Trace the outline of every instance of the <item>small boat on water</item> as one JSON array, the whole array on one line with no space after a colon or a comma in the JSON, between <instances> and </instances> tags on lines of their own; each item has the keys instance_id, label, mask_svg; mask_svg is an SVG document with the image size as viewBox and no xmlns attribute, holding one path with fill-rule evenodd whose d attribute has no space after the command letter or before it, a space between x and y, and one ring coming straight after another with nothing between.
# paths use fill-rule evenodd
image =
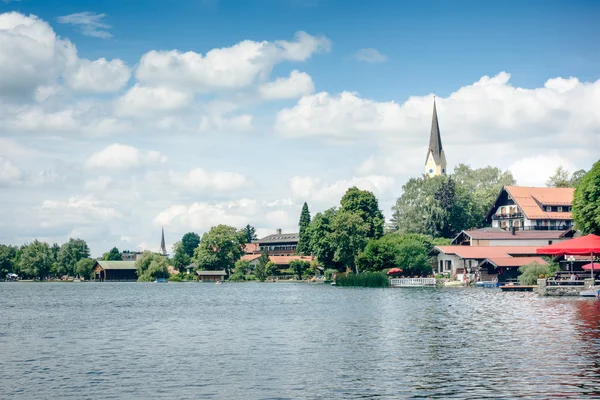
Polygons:
<instances>
[{"instance_id":1,"label":"small boat on water","mask_svg":"<svg viewBox=\"0 0 600 400\"><path fill-rule=\"evenodd\" d=\"M336 282L331 282L331 286L336 286Z\"/></svg>"},{"instance_id":2,"label":"small boat on water","mask_svg":"<svg viewBox=\"0 0 600 400\"><path fill-rule=\"evenodd\" d=\"M155 283L168 283L168 280L165 278L157 278L155 281Z\"/></svg>"},{"instance_id":3,"label":"small boat on water","mask_svg":"<svg viewBox=\"0 0 600 400\"><path fill-rule=\"evenodd\" d=\"M495 288L499 286L499 285L497 281L478 281L480 282L476 282L475 285L476 287L491 288Z\"/></svg>"}]
</instances>

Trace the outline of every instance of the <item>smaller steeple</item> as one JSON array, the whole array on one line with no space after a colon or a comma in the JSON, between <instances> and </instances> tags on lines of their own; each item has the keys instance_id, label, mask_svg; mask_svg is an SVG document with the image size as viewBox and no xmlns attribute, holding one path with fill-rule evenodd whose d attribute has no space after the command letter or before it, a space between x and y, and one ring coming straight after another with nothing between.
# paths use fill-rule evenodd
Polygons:
<instances>
[{"instance_id":1,"label":"smaller steeple","mask_svg":"<svg viewBox=\"0 0 600 400\"><path fill-rule=\"evenodd\" d=\"M427 176L432 176L441 175L446 173L446 162L445 155L442 144L435 99L435 93L434 95L434 99L432 121L430 135L429 145L426 157L425 168L425 172Z\"/></svg>"},{"instance_id":2,"label":"smaller steeple","mask_svg":"<svg viewBox=\"0 0 600 400\"><path fill-rule=\"evenodd\" d=\"M161 240L161 247L160 249L162 254L166 256L167 254L166 246L165 241L164 231L164 227L161 227L162 231Z\"/></svg>"}]
</instances>

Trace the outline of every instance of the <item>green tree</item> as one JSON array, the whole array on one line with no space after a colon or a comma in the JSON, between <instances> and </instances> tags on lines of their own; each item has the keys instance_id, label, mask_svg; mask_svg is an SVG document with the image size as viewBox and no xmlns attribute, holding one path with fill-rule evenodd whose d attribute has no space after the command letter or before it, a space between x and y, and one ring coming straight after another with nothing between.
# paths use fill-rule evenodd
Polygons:
<instances>
[{"instance_id":1,"label":"green tree","mask_svg":"<svg viewBox=\"0 0 600 400\"><path fill-rule=\"evenodd\" d=\"M370 240L364 251L360 253L357 259L357 264L360 271L379 271L396 267L401 268L409 275L428 273L431 268L429 253L434 246L434 242L430 236L418 234L389 234L378 240ZM411 255L415 260L410 259Z\"/></svg>"},{"instance_id":2,"label":"green tree","mask_svg":"<svg viewBox=\"0 0 600 400\"><path fill-rule=\"evenodd\" d=\"M520 274L517 279L521 285L537 285L537 279L542 276L547 277L551 276L560 269L557 264L553 264L545 265L534 262L529 264L519 267L519 272Z\"/></svg>"},{"instance_id":3,"label":"green tree","mask_svg":"<svg viewBox=\"0 0 600 400\"><path fill-rule=\"evenodd\" d=\"M360 251L362 251L368 242L368 235L370 234L369 225L357 214L347 211L339 211L333 221L332 227L331 240L335 249L334 260L353 270L356 272L356 265L355 260Z\"/></svg>"},{"instance_id":4,"label":"green tree","mask_svg":"<svg viewBox=\"0 0 600 400\"><path fill-rule=\"evenodd\" d=\"M91 278L95 261L89 258L83 258L78 260L74 267L75 272L80 278L89 279Z\"/></svg>"},{"instance_id":5,"label":"green tree","mask_svg":"<svg viewBox=\"0 0 600 400\"><path fill-rule=\"evenodd\" d=\"M357 187L352 187L347 190L341 200L340 212L347 212L352 213L360 217L367 226L367 238L379 238L383 236L385 220L383 215L379 207L378 201L372 192L358 189Z\"/></svg>"},{"instance_id":6,"label":"green tree","mask_svg":"<svg viewBox=\"0 0 600 400\"><path fill-rule=\"evenodd\" d=\"M6 275L15 271L15 267L17 251L16 247L5 245L0 245L0 279L4 279Z\"/></svg>"},{"instance_id":7,"label":"green tree","mask_svg":"<svg viewBox=\"0 0 600 400\"><path fill-rule=\"evenodd\" d=\"M244 260L240 259L240 260L236 261L234 271L235 274L246 275L250 273L250 263L248 260Z\"/></svg>"},{"instance_id":8,"label":"green tree","mask_svg":"<svg viewBox=\"0 0 600 400\"><path fill-rule=\"evenodd\" d=\"M199 235L193 232L187 232L182 238L181 243L184 254L191 258L194 254L194 250L198 247L200 240Z\"/></svg>"},{"instance_id":9,"label":"green tree","mask_svg":"<svg viewBox=\"0 0 600 400\"><path fill-rule=\"evenodd\" d=\"M276 264L270 261L269 261L264 264L264 265L260 263L255 267L254 272L255 278L260 281L263 282L267 279L273 274L276 269Z\"/></svg>"},{"instance_id":10,"label":"green tree","mask_svg":"<svg viewBox=\"0 0 600 400\"><path fill-rule=\"evenodd\" d=\"M57 273L60 275L74 276L76 271L75 266L79 260L90 257L90 251L87 244L84 240L71 238L59 248L57 259L57 267L58 265Z\"/></svg>"},{"instance_id":11,"label":"green tree","mask_svg":"<svg viewBox=\"0 0 600 400\"><path fill-rule=\"evenodd\" d=\"M299 239L297 247L297 252L300 254L308 255L311 253L310 244L310 233L309 226L310 228L311 219L310 212L306 201L303 205L300 216L299 225Z\"/></svg>"},{"instance_id":12,"label":"green tree","mask_svg":"<svg viewBox=\"0 0 600 400\"><path fill-rule=\"evenodd\" d=\"M181 241L177 241L173 246L174 254L172 260L173 265L181 272L191 263L191 257L185 252L184 247Z\"/></svg>"},{"instance_id":13,"label":"green tree","mask_svg":"<svg viewBox=\"0 0 600 400\"><path fill-rule=\"evenodd\" d=\"M230 274L236 261L242 257L246 239L243 231L238 231L233 227L225 225L219 225L211 228L209 232L205 233L202 237L198 246L194 252L193 260L201 270L225 270L228 275Z\"/></svg>"},{"instance_id":14,"label":"green tree","mask_svg":"<svg viewBox=\"0 0 600 400\"><path fill-rule=\"evenodd\" d=\"M103 260L112 261L122 261L122 256L118 249L119 248L114 247L108 252L104 253L102 258Z\"/></svg>"},{"instance_id":15,"label":"green tree","mask_svg":"<svg viewBox=\"0 0 600 400\"><path fill-rule=\"evenodd\" d=\"M581 169L574 172L571 177L570 183L570 187L577 187L577 186L584 175L585 177L586 171L583 169Z\"/></svg>"},{"instance_id":16,"label":"green tree","mask_svg":"<svg viewBox=\"0 0 600 400\"><path fill-rule=\"evenodd\" d=\"M333 230L333 222L337 214L337 210L335 208L331 208L321 213L317 213L314 217L309 227L310 247L314 255L317 259L325 268L336 269L338 270L344 267L343 265L335 261L335 245L332 240Z\"/></svg>"},{"instance_id":17,"label":"green tree","mask_svg":"<svg viewBox=\"0 0 600 400\"><path fill-rule=\"evenodd\" d=\"M555 170L554 174L550 176L546 182L546 186L549 187L562 188L571 187L571 180L569 176L569 171L562 167L564 166L560 166Z\"/></svg>"},{"instance_id":18,"label":"green tree","mask_svg":"<svg viewBox=\"0 0 600 400\"><path fill-rule=\"evenodd\" d=\"M398 250L398 260L400 267L406 275L410 276L413 275L429 275L432 271L432 267L428 253L428 247L420 240L409 237L401 241Z\"/></svg>"},{"instance_id":19,"label":"green tree","mask_svg":"<svg viewBox=\"0 0 600 400\"><path fill-rule=\"evenodd\" d=\"M20 249L19 262L20 271L29 276L43 279L49 276L52 265L54 261L54 257L50 246L46 243L34 240L34 242L25 245Z\"/></svg>"},{"instance_id":20,"label":"green tree","mask_svg":"<svg viewBox=\"0 0 600 400\"><path fill-rule=\"evenodd\" d=\"M399 267L399 241L400 235L396 234L390 234L378 239L371 239L367 244L364 251L360 252L356 260L358 269L360 272L369 271L379 271L396 267Z\"/></svg>"},{"instance_id":21,"label":"green tree","mask_svg":"<svg viewBox=\"0 0 600 400\"><path fill-rule=\"evenodd\" d=\"M245 242L247 243L251 243L254 241L258 240L255 229L254 227L248 224L243 228L242 229L243 233L245 237Z\"/></svg>"},{"instance_id":22,"label":"green tree","mask_svg":"<svg viewBox=\"0 0 600 400\"><path fill-rule=\"evenodd\" d=\"M593 166L581 179L574 192L573 209L573 218L575 222L576 228L585 234L593 234L600 235L600 159Z\"/></svg>"},{"instance_id":23,"label":"green tree","mask_svg":"<svg viewBox=\"0 0 600 400\"><path fill-rule=\"evenodd\" d=\"M308 270L310 266L310 262L309 262L305 260L294 260L290 262L290 267L298 277L299 280L303 280L302 279L304 272Z\"/></svg>"},{"instance_id":24,"label":"green tree","mask_svg":"<svg viewBox=\"0 0 600 400\"><path fill-rule=\"evenodd\" d=\"M167 259L165 256L159 254L155 254L150 251L145 251L136 262L138 281L143 282L150 282L160 278L169 278L168 264Z\"/></svg>"}]
</instances>

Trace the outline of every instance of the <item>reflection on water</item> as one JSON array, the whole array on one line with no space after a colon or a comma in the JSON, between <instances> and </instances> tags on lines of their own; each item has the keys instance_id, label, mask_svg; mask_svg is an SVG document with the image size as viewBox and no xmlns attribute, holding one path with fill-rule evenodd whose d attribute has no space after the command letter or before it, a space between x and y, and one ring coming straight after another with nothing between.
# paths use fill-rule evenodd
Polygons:
<instances>
[{"instance_id":1,"label":"reflection on water","mask_svg":"<svg viewBox=\"0 0 600 400\"><path fill-rule=\"evenodd\" d=\"M282 398L296 399L365 398L593 398L600 395L600 300L541 298L529 293L505 293L492 289L356 289L304 284L110 284L11 284L0 284L0 397L21 398L228 398L251 399Z\"/></svg>"}]
</instances>

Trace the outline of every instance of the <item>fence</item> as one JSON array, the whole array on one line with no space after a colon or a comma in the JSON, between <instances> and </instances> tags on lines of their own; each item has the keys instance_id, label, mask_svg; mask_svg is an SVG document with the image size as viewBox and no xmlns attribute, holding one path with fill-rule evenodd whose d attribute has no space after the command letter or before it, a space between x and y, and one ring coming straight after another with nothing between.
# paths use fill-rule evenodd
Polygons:
<instances>
[{"instance_id":1,"label":"fence","mask_svg":"<svg viewBox=\"0 0 600 400\"><path fill-rule=\"evenodd\" d=\"M394 278L390 280L390 285L393 287L417 287L436 286L436 278Z\"/></svg>"}]
</instances>

